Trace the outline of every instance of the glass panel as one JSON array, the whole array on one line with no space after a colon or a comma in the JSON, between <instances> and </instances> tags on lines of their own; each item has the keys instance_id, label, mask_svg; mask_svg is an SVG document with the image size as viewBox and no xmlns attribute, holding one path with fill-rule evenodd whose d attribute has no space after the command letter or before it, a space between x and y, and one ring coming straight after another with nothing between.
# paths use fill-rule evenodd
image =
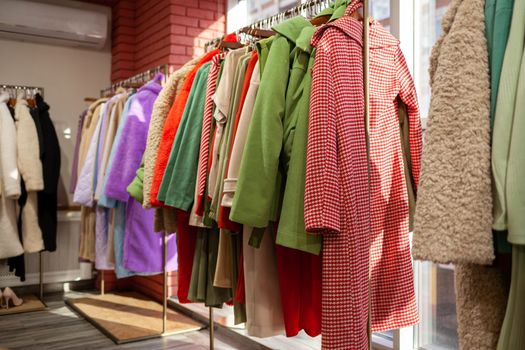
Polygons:
<instances>
[{"instance_id":1,"label":"glass panel","mask_svg":"<svg viewBox=\"0 0 525 350\"><path fill-rule=\"evenodd\" d=\"M276 14L284 11L292 7L300 4L302 0L247 0L247 9L249 21L250 23Z\"/></svg>"},{"instance_id":2,"label":"glass panel","mask_svg":"<svg viewBox=\"0 0 525 350\"><path fill-rule=\"evenodd\" d=\"M415 50L415 65L416 69L415 73L416 83L416 87L418 91L418 96L423 118L427 117L430 104L430 99L429 76L428 72L431 49L441 33L441 20L451 0L420 0L415 2Z\"/></svg>"},{"instance_id":3,"label":"glass panel","mask_svg":"<svg viewBox=\"0 0 525 350\"><path fill-rule=\"evenodd\" d=\"M371 2L371 7L370 9L372 17L377 20L388 30L390 30L390 0L376 0Z\"/></svg>"},{"instance_id":4,"label":"glass panel","mask_svg":"<svg viewBox=\"0 0 525 350\"><path fill-rule=\"evenodd\" d=\"M453 266L447 265L433 264L429 262L416 262L416 280L421 321L416 331L416 338L417 348L431 350L458 349L457 323L455 303L454 275ZM430 56L432 48L441 33L441 21L451 0L420 0L414 2L415 25L414 36L415 72L414 76L421 110L423 124L425 128L430 105L430 97L429 76L428 72Z\"/></svg>"},{"instance_id":5,"label":"glass panel","mask_svg":"<svg viewBox=\"0 0 525 350\"><path fill-rule=\"evenodd\" d=\"M429 262L417 262L418 278L418 297L421 321L418 327L416 339L418 349L435 350L450 350L458 348L457 324L455 302L454 277L454 271L453 266L449 265L434 264Z\"/></svg>"}]
</instances>

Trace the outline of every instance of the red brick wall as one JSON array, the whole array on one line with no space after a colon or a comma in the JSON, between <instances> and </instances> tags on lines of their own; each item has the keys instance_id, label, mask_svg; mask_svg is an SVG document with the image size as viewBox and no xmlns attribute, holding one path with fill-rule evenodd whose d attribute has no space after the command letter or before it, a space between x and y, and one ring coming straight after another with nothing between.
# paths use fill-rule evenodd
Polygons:
<instances>
[{"instance_id":1,"label":"red brick wall","mask_svg":"<svg viewBox=\"0 0 525 350\"><path fill-rule=\"evenodd\" d=\"M112 82L116 82L162 64L168 64L175 70L195 56L201 55L204 51L204 44L211 39L224 34L226 26L226 0L155 0L83 0L87 2L112 6ZM104 271L105 291L133 289L162 302L162 275L147 277L134 277L118 280L113 271ZM177 272L169 273L168 283L170 295L176 295L177 289ZM97 288L100 288L100 273L97 282Z\"/></svg>"},{"instance_id":2,"label":"red brick wall","mask_svg":"<svg viewBox=\"0 0 525 350\"><path fill-rule=\"evenodd\" d=\"M101 277L103 272L104 278L105 292L124 291L132 290L140 293L160 302L162 302L163 290L163 274L148 277L140 276L136 276L117 280L113 270L103 270L105 271L100 271L96 281L96 287L99 291L101 288ZM169 296L176 296L178 287L177 276L177 272L170 272L168 275L168 292Z\"/></svg>"},{"instance_id":3,"label":"red brick wall","mask_svg":"<svg viewBox=\"0 0 525 350\"><path fill-rule=\"evenodd\" d=\"M225 0L208 1L204 0L193 1L183 0L118 0L113 4L112 11L113 15L112 32L112 75L111 80L115 82L162 64L168 64L176 69L192 58L203 53L205 42L225 33L225 13L226 7Z\"/></svg>"}]
</instances>

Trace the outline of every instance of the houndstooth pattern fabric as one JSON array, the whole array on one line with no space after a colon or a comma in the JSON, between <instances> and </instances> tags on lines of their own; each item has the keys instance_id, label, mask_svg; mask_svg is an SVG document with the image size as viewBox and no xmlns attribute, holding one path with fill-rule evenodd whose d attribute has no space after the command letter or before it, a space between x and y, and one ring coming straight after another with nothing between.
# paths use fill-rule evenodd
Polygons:
<instances>
[{"instance_id":1,"label":"houndstooth pattern fabric","mask_svg":"<svg viewBox=\"0 0 525 350\"><path fill-rule=\"evenodd\" d=\"M207 83L205 106L202 126L198 166L197 179L197 196L196 212L198 216L202 216L204 211L204 198L208 168L210 145L210 139L213 116L213 109L214 105L212 97L215 93L217 85L217 80L220 69L220 60L225 55L221 53L213 57Z\"/></svg>"},{"instance_id":2,"label":"houndstooth pattern fabric","mask_svg":"<svg viewBox=\"0 0 525 350\"><path fill-rule=\"evenodd\" d=\"M313 74L310 112L305 197L305 222L308 232L323 234L322 324L322 349L368 349L368 323L370 306L372 331L377 332L409 326L419 322L413 283L413 274L410 254L408 221L409 215L407 190L405 180L396 98L398 94L408 107L413 178L418 185L422 140L418 105L414 85L397 40L376 22L372 23L370 31L370 131L371 191L369 196L364 110L362 55L362 22L347 16L318 29L311 43L317 50Z\"/></svg>"}]
</instances>

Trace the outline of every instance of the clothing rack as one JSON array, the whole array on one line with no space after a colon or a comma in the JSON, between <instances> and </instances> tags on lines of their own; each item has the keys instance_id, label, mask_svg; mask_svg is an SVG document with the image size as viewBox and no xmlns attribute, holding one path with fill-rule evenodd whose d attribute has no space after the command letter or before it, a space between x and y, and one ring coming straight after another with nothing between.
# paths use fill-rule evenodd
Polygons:
<instances>
[{"instance_id":1,"label":"clothing rack","mask_svg":"<svg viewBox=\"0 0 525 350\"><path fill-rule=\"evenodd\" d=\"M37 93L44 97L44 88L40 87L31 86L23 85L18 85L2 84L0 87L0 92L4 91L9 93L10 97L16 98L19 92L23 90L25 98L33 98ZM42 250L38 253L39 255L38 263L39 277L39 289L38 298L46 308L47 307L44 301L44 295L43 272L43 265ZM20 311L20 313L26 312L28 311ZM14 313L19 313L17 312L11 312Z\"/></svg>"},{"instance_id":2,"label":"clothing rack","mask_svg":"<svg viewBox=\"0 0 525 350\"><path fill-rule=\"evenodd\" d=\"M0 86L0 91L4 91L9 93L9 94L12 98L16 98L18 94L19 91L23 91L25 95L26 98L30 97L33 98L38 92L43 98L44 94L44 89L41 87L30 86L22 85L12 85L4 84Z\"/></svg>"},{"instance_id":3,"label":"clothing rack","mask_svg":"<svg viewBox=\"0 0 525 350\"><path fill-rule=\"evenodd\" d=\"M113 84L108 88L101 90L101 97L106 97L108 94L113 93L120 87L125 88L138 88L154 78L155 74L162 73L167 77L169 74L170 66L167 64L163 64L145 71ZM165 231L162 236L163 252L163 298L162 309L163 307L162 316L162 333L158 335L162 337L172 335L168 330L167 324L168 320L168 303L167 299L169 298L167 261L168 257L168 235ZM101 270L100 285L100 294L105 295L105 275L104 270Z\"/></svg>"},{"instance_id":4,"label":"clothing rack","mask_svg":"<svg viewBox=\"0 0 525 350\"><path fill-rule=\"evenodd\" d=\"M291 8L283 12L256 21L249 25L235 31L235 35L239 36L244 30L252 28L263 29L270 29L274 25L280 23L289 18L301 15L308 17L313 16L317 14L328 7L334 0L310 0ZM206 52L211 47L215 47L225 36L220 36L209 41L204 46Z\"/></svg>"},{"instance_id":5,"label":"clothing rack","mask_svg":"<svg viewBox=\"0 0 525 350\"><path fill-rule=\"evenodd\" d=\"M129 87L135 88L143 85L153 78L157 73L163 73L167 77L169 74L170 66L167 64L163 64L152 68L128 78L115 83L108 87L100 91L101 97L104 97L115 92L120 86L124 88Z\"/></svg>"},{"instance_id":6,"label":"clothing rack","mask_svg":"<svg viewBox=\"0 0 525 350\"><path fill-rule=\"evenodd\" d=\"M270 29L274 25L280 23L289 18L301 15L307 17L311 17L317 15L323 10L330 6L333 0L310 0L289 9L285 11L257 21L234 32L238 36L245 30L250 28L265 29ZM371 180L370 147L369 129L370 119L370 93L369 84L370 80L369 59L369 34L370 30L369 25L364 25L363 36L363 74L365 111L364 112L366 144L368 175L368 196L369 204L371 201ZM214 324L213 307L209 307L209 346L210 350L214 350ZM370 7L369 0L359 0L363 5L363 24L370 24ZM206 52L209 48L216 47L222 40L225 36L221 36L208 41L204 46ZM369 313L368 322L369 348L372 349L371 316L371 305L369 296ZM371 230L371 222L369 226Z\"/></svg>"}]
</instances>

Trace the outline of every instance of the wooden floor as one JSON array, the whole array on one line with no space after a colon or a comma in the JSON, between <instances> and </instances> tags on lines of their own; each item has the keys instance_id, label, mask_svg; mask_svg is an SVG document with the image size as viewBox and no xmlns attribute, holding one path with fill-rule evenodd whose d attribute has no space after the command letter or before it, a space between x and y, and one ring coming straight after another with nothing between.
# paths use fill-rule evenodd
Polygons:
<instances>
[{"instance_id":1,"label":"wooden floor","mask_svg":"<svg viewBox=\"0 0 525 350\"><path fill-rule=\"evenodd\" d=\"M146 349L150 350L165 349L187 350L194 349L208 349L209 341L208 330L196 331L180 335L121 345L117 346L98 330L67 307L62 300L64 295L57 295L45 299L49 310L22 314L0 316L0 349L55 350L88 349L95 349L99 350L114 349L124 350L131 349ZM219 350L234 349L247 349L246 344L223 336L218 332L215 337L215 349Z\"/></svg>"}]
</instances>

